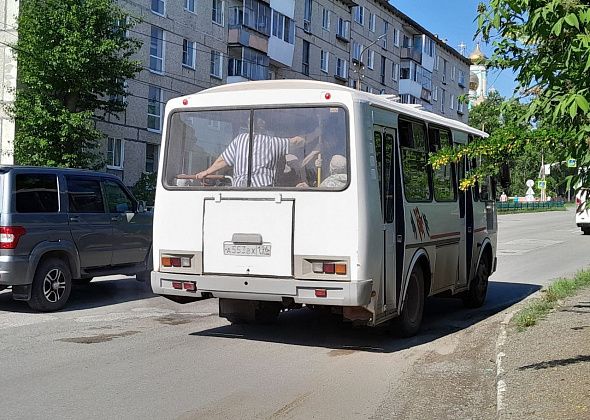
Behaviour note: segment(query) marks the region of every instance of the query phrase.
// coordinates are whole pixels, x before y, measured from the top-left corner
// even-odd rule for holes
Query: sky
[[[459,44],[465,43],[467,57],[473,50],[476,43],[473,39],[477,28],[477,6],[482,0],[390,0],[390,3],[432,33],[437,34],[440,39],[447,39],[447,44],[460,52]],[[504,97],[511,97],[515,86],[513,73],[507,70],[502,72],[491,70],[488,73],[488,88],[493,87]],[[482,43],[480,48],[488,58],[491,54],[491,47]]]

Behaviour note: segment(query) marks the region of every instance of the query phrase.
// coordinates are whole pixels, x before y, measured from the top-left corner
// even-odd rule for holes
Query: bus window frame
[[[427,121],[423,120],[403,114],[399,114],[398,121],[398,147],[400,159],[402,184],[404,198],[407,203],[432,203],[434,199],[433,184],[431,166],[428,162],[428,155],[430,147],[429,141]],[[426,170],[429,192],[429,198],[422,200],[408,199],[406,189],[405,174],[403,168],[403,161],[402,148],[401,133],[402,131],[400,126],[402,122],[413,124],[415,123],[420,124],[425,128],[425,144],[426,148],[425,152],[426,156]]]
[[[434,170],[431,164],[428,165],[430,169],[431,173],[432,189],[432,197],[434,202],[447,203],[456,203],[458,200],[458,185],[456,176],[457,172],[456,163],[452,162],[450,163],[451,169],[452,186],[453,190],[454,198],[449,200],[437,200],[434,187]],[[430,129],[435,130],[444,131],[448,133],[449,137],[449,142],[447,146],[454,147],[454,139],[452,130],[448,127],[441,126],[436,124],[428,125],[428,139],[429,153],[432,153],[431,148],[432,143],[430,137]],[[441,147],[445,146],[441,144]]]
[[[334,192],[334,193],[346,191],[351,186],[351,158],[350,111],[344,103],[338,102],[334,102],[329,104],[286,104],[282,105],[272,104],[241,106],[189,107],[185,108],[175,107],[168,115],[166,121],[166,137],[163,152],[161,183],[162,187],[168,191],[204,191],[217,192],[254,191],[258,192],[263,191],[269,192],[286,191],[290,192],[294,191],[301,192]],[[345,123],[347,171],[347,184],[341,189],[314,187],[245,187],[235,187],[231,186],[222,188],[199,186],[186,186],[168,185],[166,181],[167,177],[166,171],[168,160],[168,152],[170,143],[171,123],[172,118],[175,114],[189,112],[234,111],[248,111],[251,113],[257,110],[288,109],[294,108],[339,108],[344,111]],[[183,137],[183,145],[185,140]]]

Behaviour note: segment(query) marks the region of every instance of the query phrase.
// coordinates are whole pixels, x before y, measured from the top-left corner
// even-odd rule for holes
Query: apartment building
[[[168,99],[225,83],[280,78],[306,78],[332,82],[375,93],[398,95],[401,102],[418,105],[430,111],[466,122],[467,112],[459,98],[466,93],[470,61],[385,0],[118,0],[119,5],[142,21],[128,34],[144,42],[136,57],[143,62],[143,69],[134,80],[127,80],[128,94],[126,111],[105,121],[97,121],[97,126],[105,135],[103,150],[107,160],[106,170],[119,175],[128,186],[134,184],[142,173],[157,170],[164,106]]]

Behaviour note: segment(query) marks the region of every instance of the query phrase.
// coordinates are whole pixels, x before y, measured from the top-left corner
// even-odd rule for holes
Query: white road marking
[[[506,327],[517,311],[512,311],[506,315],[500,324],[500,330],[496,342],[496,368],[497,380],[496,384],[497,392],[497,413],[499,414],[505,407],[504,397],[507,387],[505,381],[501,378],[505,371],[502,366],[502,359],[507,355],[502,351],[507,337]]]

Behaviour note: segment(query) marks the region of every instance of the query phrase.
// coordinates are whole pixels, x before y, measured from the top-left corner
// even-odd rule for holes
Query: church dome
[[[470,72],[469,85],[469,90],[474,91],[476,91],[479,86],[479,79],[477,75],[473,72]]]
[[[488,58],[483,54],[483,53],[480,48],[480,46],[478,42],[474,50],[469,56],[470,61],[474,64],[479,64]]]

